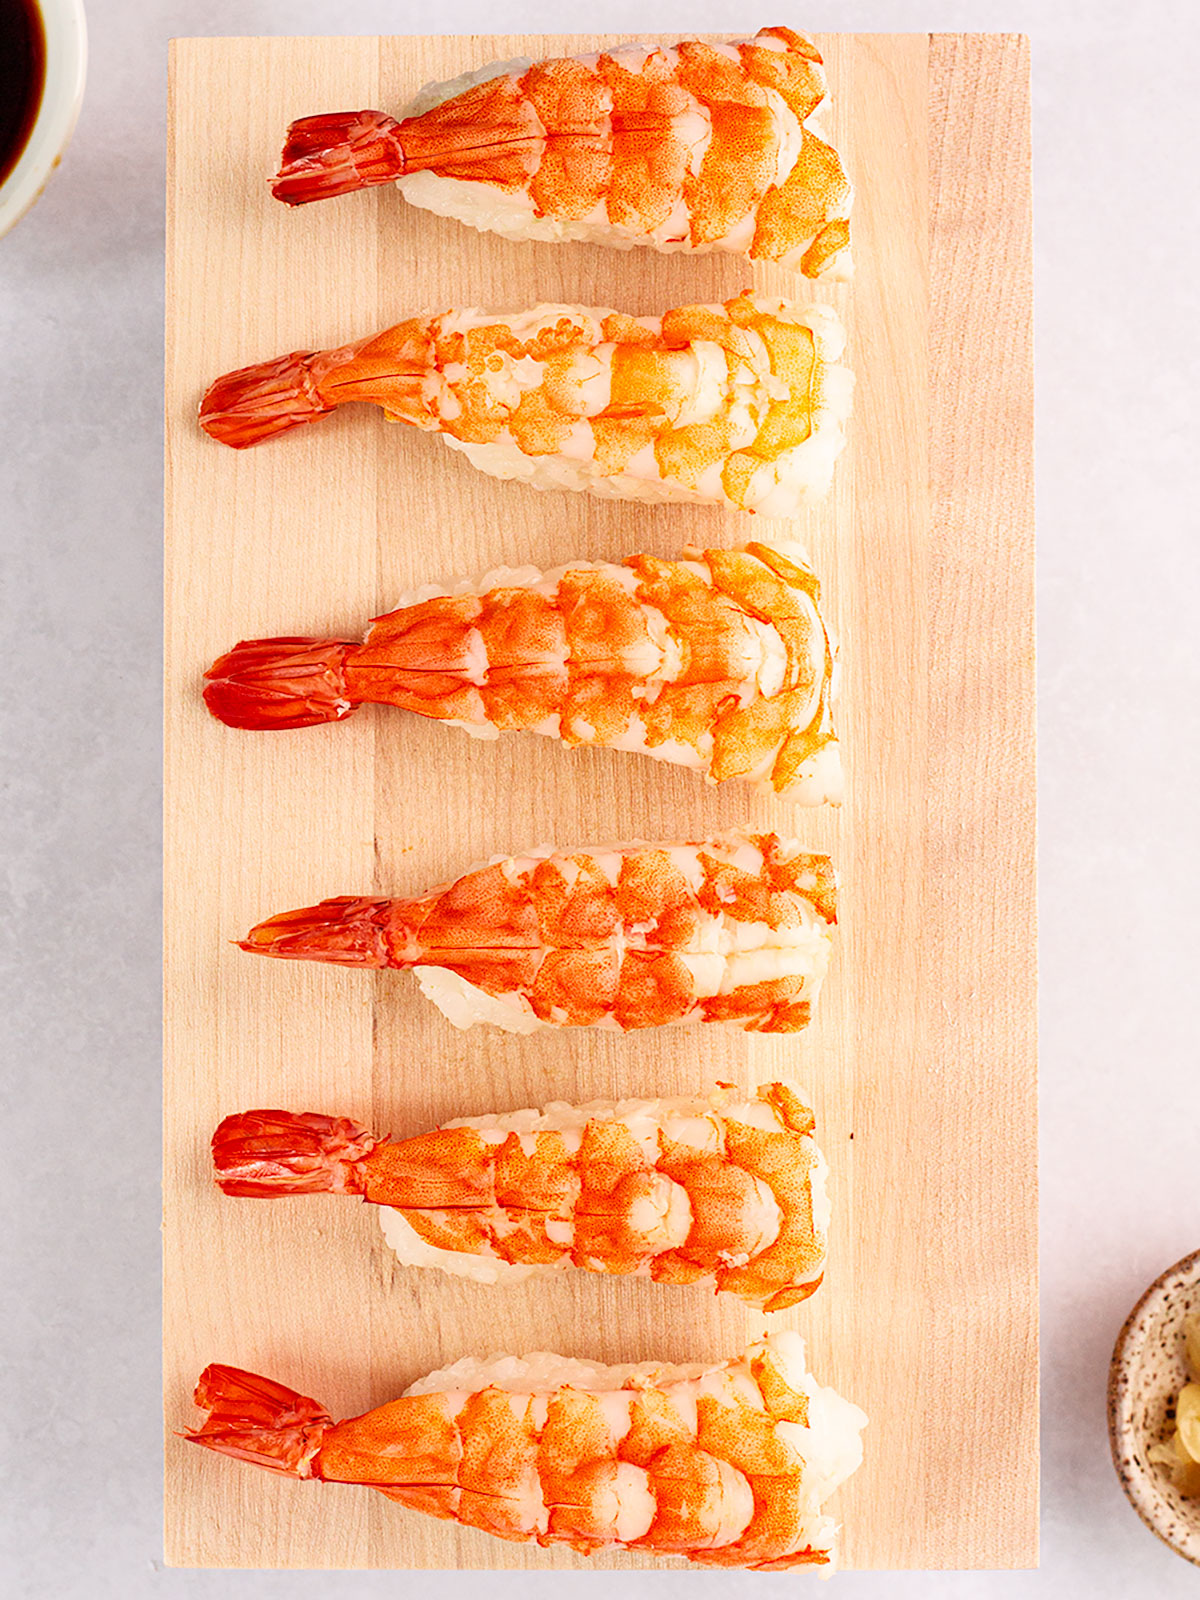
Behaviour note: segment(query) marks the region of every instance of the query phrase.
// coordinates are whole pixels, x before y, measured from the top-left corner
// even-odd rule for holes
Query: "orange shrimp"
[[[849,276],[851,187],[837,153],[816,131],[816,117],[828,99],[823,60],[811,38],[779,26],[732,45],[688,39],[660,47],[634,43],[596,55],[502,64],[426,89],[403,121],[369,110],[306,117],[290,126],[273,192],[292,206],[393,180],[411,203],[513,239],[584,240],[625,248],[642,243],[662,251],[730,251],[789,266],[812,278]]]
[[[785,518],[827,490],[844,437],[854,378],[838,361],[845,345],[842,327],[830,308],[742,294],[722,305],[693,305],[638,319],[606,309],[550,304],[510,313],[457,310],[414,318],[376,335],[333,350],[299,352],[227,374],[210,385],[200,408],[200,424],[215,440],[241,449],[327,415],[344,402],[372,402],[390,418],[436,434],[485,473],[542,488],[582,490],[611,498],[705,503]]]
[[[211,714],[239,729],[294,728],[343,719],[364,702],[389,703],[488,737],[512,728],[556,736],[568,746],[598,745],[633,751],[694,768],[712,783],[740,778],[806,804],[841,800],[841,762],[830,711],[836,656],[820,611],[818,582],[798,555],[753,542],[741,550],[686,550],[678,562],[633,555],[622,564],[578,562],[545,574],[533,568],[501,569],[478,581],[430,593],[374,621],[364,642],[291,637],[241,642],[209,668],[204,696]]]
[[[484,1020],[513,1032],[529,1032],[543,1026],[603,1026],[626,1031],[671,1023],[736,1021],[746,1030],[789,1033],[805,1026],[827,966],[837,905],[832,862],[776,835],[731,832],[698,844],[658,846],[639,844],[543,853],[496,861],[415,899],[340,898],[273,917],[252,929],[240,947],[255,954],[374,968],[414,968],[423,992],[460,1028]]]
[[[430,1266],[488,1283],[504,1283],[574,1268],[727,1291],[763,1312],[784,1309],[814,1294],[824,1271],[827,1226],[826,1165],[813,1137],[814,1113],[785,1085],[772,1082],[749,1097],[727,1085],[706,1097],[564,1105],[453,1121],[429,1133],[397,1142],[376,1138],[347,1118],[272,1110],[247,1111],[224,1119],[211,1141],[216,1181],[225,1194],[262,1199],[322,1192],[356,1195],[379,1208],[384,1236],[404,1264]]]
[[[229,1366],[209,1365],[198,1382],[194,1403],[209,1414],[200,1427],[183,1435],[188,1441],[292,1477],[372,1486],[400,1505],[514,1541],[567,1545],[584,1555],[617,1548],[685,1558],[696,1566],[778,1570],[834,1562],[836,1527],[821,1505],[861,1462],[864,1413],[808,1373],[802,1339],[786,1331],[749,1346],[740,1358],[717,1365],[604,1367],[549,1354],[461,1361],[412,1385],[401,1398],[338,1424],[320,1404],[278,1383]]]

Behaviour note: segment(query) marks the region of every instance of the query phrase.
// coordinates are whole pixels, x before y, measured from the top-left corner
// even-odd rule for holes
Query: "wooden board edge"
[[[166,85],[166,151],[164,185],[165,226],[164,230],[163,415],[163,513],[162,638],[164,682],[167,671],[172,617],[170,568],[171,536],[170,398],[173,368],[173,317],[175,266],[175,208],[173,202],[176,161],[177,85],[176,74],[178,40],[167,40]],[[163,1011],[160,1029],[160,1170],[161,1174],[159,1284],[160,1288],[160,1378],[164,1443],[160,1480],[164,1488],[160,1519],[163,1565],[177,1567],[172,1555],[171,1497],[169,1490],[171,1418],[175,1398],[169,1391],[167,1258],[162,1236],[169,1183],[169,1104],[167,1092],[168,1032],[171,998],[169,976],[165,873],[164,869],[161,990]],[[169,701],[165,693],[162,714],[162,823],[165,848],[171,797],[172,755]]]
[[[986,1227],[1003,1187],[1036,1195],[1036,801],[1030,47],[1027,34],[930,34],[930,467],[933,508],[931,535],[931,712],[927,872],[940,865],[969,905],[990,893],[992,917],[972,917],[953,948],[929,952],[956,989],[954,1011],[938,1021],[939,1057],[946,1072],[944,1143],[970,1122],[970,1102],[983,1093],[1004,1098],[1011,1133],[1002,1150],[961,1150],[940,1170],[977,1171],[979,1184],[946,1198],[931,1271],[945,1274],[952,1254],[981,1304],[1009,1319],[995,1343],[1008,1363],[1005,1383],[992,1386],[961,1447],[965,1479],[991,1498],[992,1511],[966,1531],[952,1518],[928,1531],[941,1566],[1030,1568],[1038,1565],[1039,1440],[1036,1206],[1014,1208],[1014,1226],[1000,1239]],[[975,837],[948,838],[945,797],[965,783],[975,783],[982,798]],[[950,380],[969,349],[984,380],[970,385]],[[963,741],[968,712],[971,724],[993,730],[981,749]],[[984,88],[1004,117],[989,116],[979,97]],[[946,626],[950,610],[958,610],[958,627]]]

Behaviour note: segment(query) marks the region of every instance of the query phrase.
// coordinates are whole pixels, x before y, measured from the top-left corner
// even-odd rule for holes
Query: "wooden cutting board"
[[[369,1209],[332,1196],[269,1204],[223,1198],[211,1184],[207,1140],[222,1115],[256,1105],[339,1112],[401,1137],[454,1117],[550,1100],[685,1093],[718,1078],[752,1085],[782,1075],[812,1090],[837,1208],[826,1285],[812,1301],[774,1320],[804,1332],[815,1371],[869,1411],[865,1466],[835,1499],[849,1567],[1003,1567],[1035,1562],[1037,1506],[1033,654],[1028,55],[1016,36],[826,36],[836,140],[857,183],[854,284],[825,288],[738,260],[505,242],[406,206],[394,188],[289,211],[266,188],[289,119],[346,105],[399,109],[420,86],[495,59],[590,51],[616,41],[602,36],[183,40],[172,47],[168,198],[165,1406],[170,1430],[195,1423],[190,1390],[214,1359],[275,1375],[346,1416],[395,1397],[420,1373],[466,1354],[546,1348],[604,1361],[724,1359],[763,1331],[764,1317],[700,1293],[579,1274],[502,1291],[394,1265]],[[840,723],[850,772],[847,806],[811,812],[630,756],[509,734],[492,746],[399,712],[368,708],[342,725],[276,735],[231,732],[207,717],[198,695],[203,668],[236,639],[293,632],[353,636],[408,587],[501,564],[675,553],[686,542],[730,543],[754,533],[798,535],[810,548],[844,644]],[[833,302],[847,322],[858,389],[851,441],[826,504],[789,526],[702,508],[636,507],[493,482],[435,441],[359,407],[244,455],[203,438],[193,420],[203,386],[221,371],[298,348],[342,344],[423,309],[575,300],[645,314],[749,286]],[[455,1032],[408,977],[248,959],[229,943],[266,914],[340,893],[415,893],[487,856],[545,842],[697,838],[737,823],[787,832],[836,856],[844,887],[835,969],[807,1034],[772,1039],[714,1027],[638,1034]],[[166,1552],[174,1565],[266,1567],[577,1567],[570,1552],[509,1544],[402,1510],[368,1490],[287,1482],[167,1437]],[[647,1564],[622,1554],[592,1565]]]

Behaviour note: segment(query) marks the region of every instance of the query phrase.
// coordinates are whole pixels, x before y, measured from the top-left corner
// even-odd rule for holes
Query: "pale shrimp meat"
[[[517,858],[501,858],[412,900],[342,897],[272,917],[251,930],[240,947],[254,954],[372,968],[413,969],[424,992],[458,1028],[484,1021],[518,1033],[549,1026],[600,1026],[626,1031],[667,1024],[730,1021],[749,1031],[792,1032],[805,1026],[827,968],[836,912],[836,885],[831,861],[777,835],[731,832],[700,843],[676,845],[629,844],[557,852],[550,847]]]
[[[639,243],[663,251],[728,251],[793,268],[811,278],[846,278],[851,272],[849,217],[853,195],[841,161],[819,126],[829,96],[823,59],[810,37],[776,26],[733,44],[689,39],[662,45],[632,43],[596,55],[492,64],[455,81],[428,86],[400,121],[374,109],[318,115],[291,124],[273,191],[292,206],[394,181],[411,204],[511,239],[580,240],[627,248]]]
[[[208,670],[204,698],[212,714],[230,726],[249,729],[297,728],[345,718],[366,702],[397,706],[491,739],[506,730],[527,730],[555,737],[569,747],[592,745],[637,752],[694,769],[712,784],[738,778],[802,803],[839,802],[842,790],[839,748],[831,717],[836,654],[820,610],[818,582],[797,552],[753,542],[740,550],[688,550],[675,562],[637,554],[619,564],[578,562],[544,573],[534,568],[500,568],[474,583],[424,587],[371,625],[364,641],[293,636],[240,642]]]
[[[374,402],[389,419],[435,433],[482,471],[503,479],[645,502],[690,501],[785,518],[827,491],[843,440],[854,380],[839,360],[845,344],[842,326],[830,308],[744,294],[723,304],[690,305],[639,318],[607,309],[554,304],[516,311],[453,310],[417,318],[335,349],[297,352],[225,375],[213,383],[201,402],[200,426],[221,443],[242,449],[323,417],[345,402]]]
[[[663,1557],[683,1557],[696,1566],[780,1570],[808,1565],[829,1568],[835,1559],[836,1523],[822,1510],[825,1501],[861,1464],[864,1412],[810,1375],[800,1336],[786,1331],[749,1346],[738,1359],[715,1365],[606,1367],[547,1353],[458,1362],[411,1385],[402,1397],[339,1423],[315,1400],[272,1380],[226,1365],[210,1365],[201,1376],[193,1398],[208,1417],[186,1440],[290,1477],[371,1486],[402,1506],[514,1541],[567,1545],[582,1555],[625,1549]]]
[[[377,1207],[384,1236],[403,1264],[432,1267],[494,1285],[546,1276],[573,1267],[731,1293],[762,1312],[784,1309],[815,1293],[824,1271],[828,1217],[825,1162],[815,1142],[813,1112],[787,1085],[771,1082],[750,1096],[727,1085],[704,1097],[563,1105],[451,1121],[431,1132],[398,1141],[376,1137],[350,1118],[255,1109],[225,1118],[212,1138],[215,1181],[229,1196],[270,1198],[326,1192],[359,1197]]]

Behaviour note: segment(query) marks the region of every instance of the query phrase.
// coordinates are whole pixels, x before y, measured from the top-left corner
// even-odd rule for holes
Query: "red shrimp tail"
[[[405,154],[399,139],[400,125],[392,118],[373,109],[311,116],[290,124],[282,152],[280,169],[271,184],[275,198],[295,206],[394,181],[405,172]]]
[[[345,719],[359,704],[350,698],[345,668],[348,655],[358,647],[350,642],[299,637],[282,637],[240,642],[206,671],[205,703],[213,716],[230,727],[255,730],[301,728]]]
[[[216,1451],[297,1478],[320,1477],[314,1461],[333,1419],[323,1407],[290,1388],[234,1367],[213,1363],[202,1372],[194,1396],[197,1407],[210,1413],[199,1429],[182,1432],[183,1438]]]
[[[200,426],[214,439],[235,449],[245,449],[283,432],[325,416],[334,408],[322,398],[312,368],[320,356],[319,352],[301,351],[222,375],[206,391],[199,412]]]
[[[313,1113],[297,1114],[275,1108],[237,1113],[223,1120],[212,1137],[212,1151],[216,1183],[227,1195],[256,1198],[325,1192],[363,1194],[365,1182],[360,1166],[380,1142],[352,1120]]]
[[[243,950],[272,957],[315,960],[345,965],[380,968],[395,964],[390,960],[388,932],[393,901],[381,899],[343,897],[324,901],[317,905],[282,913],[255,926],[239,944]]]

